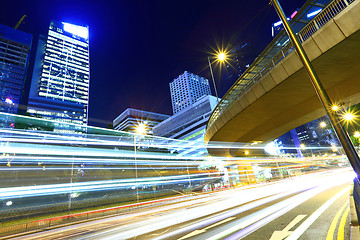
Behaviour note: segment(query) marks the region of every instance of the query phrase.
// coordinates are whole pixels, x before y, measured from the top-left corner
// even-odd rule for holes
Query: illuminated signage
[[[86,27],[75,25],[63,22],[63,27],[64,31],[71,33],[77,36],[81,37],[85,39],[88,39],[88,28]]]

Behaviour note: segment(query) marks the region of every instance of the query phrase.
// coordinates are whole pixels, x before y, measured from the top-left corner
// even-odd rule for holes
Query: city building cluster
[[[127,109],[113,120],[113,128],[117,130],[136,132],[137,126],[145,126],[145,133],[162,137],[191,141],[195,143],[197,142],[201,144],[204,142],[204,135],[207,122],[219,99],[211,95],[210,85],[208,80],[202,77],[185,70],[184,73],[177,77],[169,84],[173,110],[172,116],[135,109]],[[196,149],[196,154],[203,154],[206,150],[202,150]]]
[[[21,112],[34,117],[57,121],[70,124],[87,125],[88,119],[88,103],[90,74],[89,59],[89,48],[88,27],[63,22],[51,21],[47,35],[43,35],[39,36],[31,81],[30,92],[24,93],[24,86],[29,64],[29,56],[32,43],[32,35],[0,24],[0,111],[8,113],[17,114]],[[73,125],[66,125],[60,124],[55,126],[54,131],[65,132],[69,132],[73,131]],[[25,108],[21,103],[22,96],[28,99],[28,103]]]
[[[32,35],[0,24],[0,112],[15,114],[22,113],[29,116],[64,123],[55,125],[53,130],[62,133],[81,131],[81,127],[87,125],[88,121],[89,88],[90,80],[89,41],[89,26],[80,26],[65,22],[51,21],[46,35],[40,35],[37,45],[34,67],[28,70],[32,41]],[[141,109],[127,109],[113,120],[113,130],[136,132],[138,125],[144,126],[144,134],[203,143],[206,124],[219,99],[211,95],[209,81],[205,78],[192,73],[186,70],[170,82],[170,92],[172,104],[173,116],[151,112]],[[317,123],[313,122],[297,128],[279,138],[277,142],[281,145],[294,145],[299,149],[301,144],[331,145],[336,143],[336,138],[331,129],[319,129]],[[228,75],[225,79],[234,82],[256,56],[247,43],[234,49],[231,55],[235,63],[233,67],[227,66]],[[32,73],[30,89],[28,93],[24,91],[24,86],[26,75],[31,69]],[[21,103],[22,98],[28,99],[28,103],[24,107]],[[301,156],[302,152],[297,151],[296,155]],[[12,121],[4,123],[12,126]]]
[[[32,42],[32,35],[0,24],[0,90],[1,94],[0,111],[15,114],[21,113],[33,117],[65,123],[55,125],[54,130],[62,133],[71,132],[78,126],[86,126],[88,122],[88,113],[90,74],[89,49],[89,26],[80,26],[64,22],[52,21],[49,26],[47,35],[40,35],[37,45],[35,60],[33,69],[28,69]],[[202,141],[207,121],[218,100],[212,96],[208,79],[186,71],[170,82],[170,89],[173,111],[172,116],[135,109],[127,109],[113,120],[113,128],[117,130],[134,132],[139,123],[144,125],[147,134],[179,139]],[[24,92],[24,86],[27,72],[32,70],[30,89],[28,93]],[[21,105],[22,98],[28,99],[27,105]],[[5,124],[14,124],[9,122]]]

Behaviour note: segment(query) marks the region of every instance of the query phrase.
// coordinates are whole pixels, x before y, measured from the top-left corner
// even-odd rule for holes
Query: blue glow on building
[[[18,113],[25,80],[29,57],[32,40],[32,35],[0,24],[0,111],[10,113]]]
[[[77,36],[81,37],[85,39],[88,39],[88,29],[87,27],[79,26],[68,23],[62,22],[64,31],[71,33]]]
[[[87,125],[88,115],[88,100],[90,73],[89,62],[89,50],[88,27],[74,25],[72,24],[52,21],[47,36],[40,36],[37,51],[30,91],[29,102],[27,112],[35,116],[39,116],[46,119],[52,119],[61,122],[73,123],[83,125]]]

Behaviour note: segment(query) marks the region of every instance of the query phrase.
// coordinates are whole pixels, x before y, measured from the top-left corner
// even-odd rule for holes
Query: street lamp
[[[330,108],[334,111],[338,111],[339,109],[340,108],[336,105],[334,105]]]
[[[208,61],[210,70],[213,83],[214,88],[217,101],[217,103],[219,103],[217,90],[214,78],[212,67],[210,59],[210,57],[208,57]],[[222,62],[226,60],[226,54],[224,52],[220,52],[216,55],[216,59],[220,62]]]
[[[354,134],[354,137],[359,138],[360,136],[360,132],[358,131],[357,130]]]
[[[310,150],[312,157],[314,157],[313,150],[312,152],[312,147],[311,146],[307,148],[305,144],[301,143],[303,144],[300,144],[300,148],[305,151],[306,150]]]
[[[136,149],[136,136],[139,135],[145,135],[146,133],[146,129],[147,125],[144,123],[139,123],[135,128],[134,140],[134,159],[135,169],[136,187],[136,194],[137,202],[139,202],[138,183],[138,177],[137,166]]]
[[[320,124],[320,126],[321,128],[325,128],[327,126],[326,122],[322,121]]]
[[[348,121],[352,121],[355,117],[352,113],[348,112],[343,115],[344,120]]]
[[[146,124],[142,123],[138,124],[140,125],[137,125],[135,130],[137,134],[139,134],[144,135],[146,132],[146,126],[147,128]]]
[[[359,147],[360,133],[359,131],[355,131],[353,136],[355,137],[355,144],[356,142]]]
[[[338,148],[337,149],[336,145],[331,145],[331,148],[333,152],[337,152]]]
[[[68,209],[71,210],[72,198],[72,194],[73,188],[72,190],[73,185],[73,181],[74,167],[74,157],[72,157],[71,173],[70,174],[70,189],[69,194],[68,205]],[[45,166],[43,166],[43,170],[45,170]],[[39,165],[42,163],[38,164]]]
[[[220,61],[224,61],[226,57],[225,53],[222,52],[218,54],[218,58]]]

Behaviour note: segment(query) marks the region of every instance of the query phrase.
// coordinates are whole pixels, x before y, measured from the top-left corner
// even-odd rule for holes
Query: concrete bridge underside
[[[261,141],[265,142],[270,141],[299,126],[325,115],[325,113],[306,72],[296,53],[293,51],[256,83],[243,95],[238,97],[207,130],[204,141],[245,142]],[[320,29],[310,38],[304,42],[303,46],[309,57],[319,77],[333,102],[338,103],[343,102],[345,107],[360,103],[360,2],[356,1],[352,7],[345,10]],[[210,153],[221,155],[241,155],[240,152],[232,152],[228,149],[216,152],[209,149]]]

